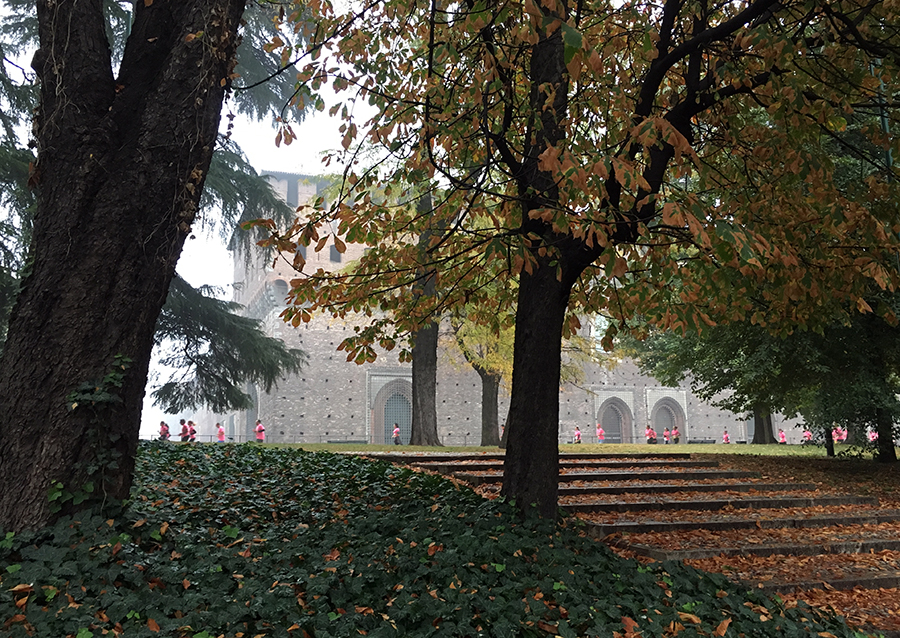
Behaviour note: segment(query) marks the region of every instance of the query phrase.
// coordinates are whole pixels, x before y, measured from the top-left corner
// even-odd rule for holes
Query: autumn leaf
[[[149,630],[155,633],[160,631],[160,627],[156,621],[154,619],[150,618],[147,622],[147,626]]]
[[[690,613],[678,611],[678,615],[681,620],[685,622],[689,622],[695,624],[701,624],[701,619],[696,615]]]
[[[724,637],[728,627],[732,621],[732,618],[727,618],[721,621],[713,633],[713,636]]]

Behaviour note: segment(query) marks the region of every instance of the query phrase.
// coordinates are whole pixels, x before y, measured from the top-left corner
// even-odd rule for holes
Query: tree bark
[[[502,375],[492,373],[478,366],[473,366],[480,377],[482,382],[482,413],[481,446],[500,446],[499,420],[499,389]]]
[[[437,322],[429,321],[415,333],[412,352],[412,400],[411,445],[436,446],[442,445],[437,432],[436,399],[436,384],[437,354],[439,327]]]
[[[543,264],[531,274],[524,273],[520,276],[514,345],[514,359],[511,402],[506,434],[507,438],[502,495],[515,499],[519,508],[524,510],[533,503],[541,516],[555,518],[557,511],[558,483],[558,451],[559,393],[562,331],[571,285],[558,281],[555,268]]]
[[[831,427],[826,427],[825,432],[825,437],[826,457],[834,457],[835,455],[834,441]]]
[[[135,3],[135,17],[118,76],[114,77],[101,0],[75,2],[37,1],[40,45],[32,63],[40,79],[40,107],[36,117],[38,161],[32,180],[39,188],[31,253],[32,263],[11,318],[6,348],[0,366],[0,484],[17,488],[0,490],[0,528],[14,531],[47,525],[55,516],[100,502],[127,498],[131,485],[143,397],[155,325],[185,239],[190,231],[217,136],[221,106],[233,67],[238,27],[246,0],[181,0],[177,2]],[[47,499],[51,487],[63,496],[52,503]]]
[[[767,408],[755,407],[753,412],[754,424],[754,434],[752,444],[772,444],[776,442],[773,431],[771,413]]]
[[[876,408],[876,430],[878,435],[877,444],[877,453],[876,460],[881,463],[897,463],[896,449],[894,444],[893,421],[890,411],[884,408]]]

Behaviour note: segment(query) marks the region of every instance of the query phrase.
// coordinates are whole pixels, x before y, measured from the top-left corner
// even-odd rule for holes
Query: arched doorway
[[[678,428],[682,439],[686,440],[685,423],[685,416],[682,407],[673,398],[663,398],[656,403],[651,411],[650,420],[660,439],[662,442],[662,432],[667,428],[671,431],[676,427]]]
[[[385,443],[392,443],[392,435],[395,423],[399,425],[402,444],[408,444],[411,437],[411,403],[404,395],[398,392],[390,396],[385,403],[384,410]]]
[[[373,433],[377,437],[377,432],[383,432],[383,439],[374,441],[392,445],[392,434],[395,422],[400,426],[401,444],[408,445],[411,438],[412,400],[412,390],[411,383],[405,379],[395,379],[383,386],[376,396],[373,409],[374,423]]]
[[[630,442],[633,420],[631,411],[623,400],[616,398],[610,398],[603,402],[598,411],[597,422],[603,427],[605,435],[605,443],[621,443],[626,442],[626,437]]]

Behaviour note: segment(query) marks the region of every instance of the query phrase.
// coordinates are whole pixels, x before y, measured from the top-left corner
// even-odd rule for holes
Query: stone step
[[[707,548],[686,550],[663,550],[643,544],[628,544],[627,548],[635,553],[658,561],[675,560],[681,561],[685,560],[709,558],[720,556],[771,556],[775,555],[812,556],[847,553],[857,554],[875,552],[886,550],[900,550],[900,538],[881,539],[805,544],[750,544],[740,547]]]
[[[759,583],[752,581],[742,581],[753,589],[760,589],[768,593],[789,593],[799,590],[824,589],[832,589],[842,591],[849,591],[857,588],[870,589],[885,589],[900,588],[900,572],[896,571],[884,572],[886,573],[827,580],[801,580],[789,582],[764,581]],[[876,635],[882,632],[872,631]]]
[[[646,480],[690,480],[740,478],[760,478],[760,473],[756,472],[724,470],[714,471],[657,472],[619,472],[619,471],[560,474],[559,479],[560,483],[579,481],[605,481]],[[502,482],[502,474],[486,474],[470,472],[454,472],[453,477],[468,482],[474,486]]]
[[[584,468],[607,468],[611,469],[629,467],[661,468],[680,467],[698,468],[707,467],[718,467],[719,463],[715,461],[701,461],[674,459],[650,460],[644,460],[624,459],[620,461],[571,459],[560,459],[560,469],[567,469],[571,467]],[[447,474],[459,472],[499,471],[504,467],[502,462],[416,462],[412,464],[420,468]]]
[[[877,499],[872,497],[848,496],[832,496],[830,497],[815,497],[797,498],[791,497],[771,498],[704,500],[653,502],[574,503],[559,506],[565,510],[571,512],[633,512],[648,511],[693,510],[713,511],[727,508],[744,509],[802,508],[835,505],[877,505]]]
[[[449,452],[445,453],[389,452],[353,452],[353,454],[366,458],[385,460],[390,462],[404,464],[436,462],[450,462],[457,461],[502,460],[506,457],[504,452],[471,453],[457,453]],[[558,455],[561,461],[583,459],[589,460],[620,459],[646,459],[659,458],[664,459],[673,458],[690,459],[692,454],[685,452],[649,452],[639,454],[617,453],[562,453]]]
[[[638,483],[633,485],[615,486],[600,485],[596,486],[582,486],[576,487],[562,486],[557,489],[560,496],[565,496],[595,494],[632,494],[651,493],[656,494],[675,493],[684,491],[703,492],[733,491],[737,492],[762,491],[781,491],[816,490],[818,485],[811,483],[705,483],[701,484],[691,483],[642,484]]]
[[[588,535],[595,538],[602,539],[613,534],[627,534],[687,531],[703,529],[712,531],[756,528],[760,529],[813,528],[837,525],[866,525],[900,521],[900,510],[883,510],[851,515],[832,515],[803,518],[709,520],[705,521],[676,521],[666,522],[656,521],[603,524],[586,522]]]

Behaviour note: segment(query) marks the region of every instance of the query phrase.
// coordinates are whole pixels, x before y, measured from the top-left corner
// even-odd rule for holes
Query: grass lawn
[[[594,444],[588,443],[579,445],[569,444],[559,445],[560,453],[598,453],[621,454],[674,453],[780,456],[813,457],[827,458],[824,447],[796,445],[708,444],[651,445],[643,444]],[[499,448],[490,446],[456,446],[438,447],[359,444],[307,444],[274,444],[273,447],[283,447],[296,448],[312,451],[328,451],[338,453],[366,453],[379,452],[402,453],[504,453]],[[849,445],[835,445],[835,449],[838,454],[851,450]]]
[[[632,638],[658,636],[806,637],[859,636],[834,617],[821,614],[802,603],[782,601],[673,562],[647,566],[615,556],[603,545],[586,538],[575,520],[559,526],[539,521],[523,522],[506,503],[487,501],[441,477],[344,455],[259,445],[191,445],[142,444],[132,498],[122,509],[65,519],[40,533],[0,534],[0,636],[88,638],[102,636],[191,638],[478,636],[504,637],[587,636]]]

